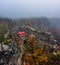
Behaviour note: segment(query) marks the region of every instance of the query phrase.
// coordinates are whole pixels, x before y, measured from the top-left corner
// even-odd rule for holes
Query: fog
[[[0,17],[5,17],[16,18],[20,18],[33,17],[60,17],[60,0],[0,0]]]

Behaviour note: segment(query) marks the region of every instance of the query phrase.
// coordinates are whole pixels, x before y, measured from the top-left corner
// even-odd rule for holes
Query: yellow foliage
[[[58,52],[57,50],[57,55],[60,55],[60,49]]]
[[[41,62],[45,61],[43,62],[48,62],[48,57],[44,54],[40,56],[39,57],[39,61]]]
[[[4,41],[5,42],[3,43],[9,45],[7,44],[12,43],[12,39],[7,39]]]
[[[35,50],[34,49],[34,54],[35,56],[39,55],[43,53],[43,48]]]
[[[37,56],[39,52],[39,49],[35,50],[34,51],[34,56]]]
[[[13,40],[11,39],[7,39],[7,42],[11,42]]]

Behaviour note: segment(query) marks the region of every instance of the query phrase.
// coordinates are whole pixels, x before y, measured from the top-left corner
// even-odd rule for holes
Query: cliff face
[[[51,28],[50,26],[49,32],[51,32],[54,36],[56,40],[57,40],[59,45],[60,45],[60,30],[57,28],[53,26]]]
[[[60,18],[52,18],[50,19],[49,20],[50,24],[51,22],[51,26],[49,30],[52,34],[53,33],[58,42],[59,45],[60,43]]]

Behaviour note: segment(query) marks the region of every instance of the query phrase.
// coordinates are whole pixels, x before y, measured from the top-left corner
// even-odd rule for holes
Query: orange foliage
[[[28,41],[27,39],[28,44],[32,44],[33,43],[33,39],[32,36],[29,36]]]

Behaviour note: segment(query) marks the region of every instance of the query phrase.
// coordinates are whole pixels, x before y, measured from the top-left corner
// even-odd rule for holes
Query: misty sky
[[[60,17],[60,0],[0,0],[0,17],[6,17],[15,18],[19,18],[32,17],[42,17],[46,16],[47,17]]]

